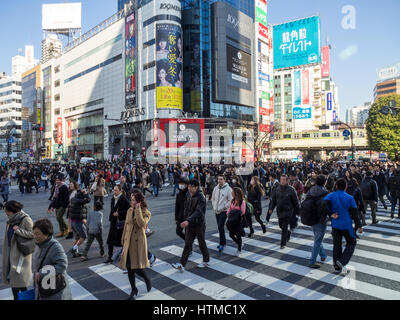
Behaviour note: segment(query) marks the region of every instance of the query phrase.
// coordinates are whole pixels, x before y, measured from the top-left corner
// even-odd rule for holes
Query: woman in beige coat
[[[100,202],[104,204],[104,195],[106,194],[105,187],[105,181],[102,176],[100,173],[96,178],[95,181],[96,185],[95,186],[96,188],[91,187],[95,190],[93,190],[94,198],[94,202],[100,201]]]
[[[5,203],[4,210],[8,218],[4,240],[2,256],[2,278],[4,283],[12,288],[14,299],[17,301],[18,293],[22,291],[26,291],[31,281],[32,275],[32,254],[25,256],[18,250],[16,237],[19,236],[28,239],[33,239],[33,222],[29,215],[22,211],[23,205],[16,201],[12,200]]]
[[[122,238],[122,243],[123,247],[120,264],[123,269],[127,268],[129,280],[132,290],[128,300],[135,300],[135,297],[138,293],[135,282],[135,274],[137,274],[145,280],[148,293],[151,289],[151,282],[144,269],[149,267],[150,265],[148,258],[148,254],[146,232],[146,226],[150,219],[151,215],[147,207],[143,194],[140,192],[136,192],[131,195],[131,207],[127,213]]]

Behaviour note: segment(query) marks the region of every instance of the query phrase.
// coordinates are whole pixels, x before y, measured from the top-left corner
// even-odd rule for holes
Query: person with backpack
[[[327,225],[327,216],[323,209],[323,201],[325,197],[329,192],[324,186],[326,182],[326,178],[324,175],[320,175],[315,178],[315,185],[311,187],[306,196],[305,200],[302,202],[300,210],[301,220],[304,225],[312,226],[314,237],[314,243],[309,264],[309,268],[317,269],[322,266],[316,262],[318,255],[319,255],[323,263],[326,259],[326,254],[322,244]]]
[[[212,204],[215,214],[217,222],[219,234],[219,243],[218,247],[219,253],[223,251],[226,245],[225,228],[225,224],[227,217],[227,212],[231,204],[232,199],[232,189],[226,181],[225,176],[219,174],[218,179],[218,184],[214,189],[212,193]]]
[[[361,184],[361,188],[362,196],[364,200],[364,206],[366,211],[369,205],[371,209],[372,223],[373,224],[378,224],[378,219],[377,221],[376,216],[378,197],[378,188],[376,183],[373,179],[372,176],[372,172],[368,171],[367,170],[366,175]]]
[[[22,210],[24,205],[16,201],[12,200],[5,203],[4,207],[4,211],[7,217],[7,222],[2,251],[2,280],[5,285],[11,287],[14,298],[14,300],[17,300],[19,292],[26,291],[32,277],[32,256],[35,246],[33,231],[33,222],[30,216]],[[25,244],[27,240],[31,245],[28,251],[22,250],[21,239]]]
[[[337,273],[348,274],[346,267],[352,256],[356,247],[357,242],[353,228],[352,219],[355,223],[356,228],[361,234],[363,230],[359,219],[357,207],[354,199],[355,198],[344,192],[347,186],[345,179],[339,178],[335,186],[336,191],[327,195],[324,199],[323,206],[331,220],[332,227],[333,247],[333,265]],[[346,246],[344,252],[342,246],[342,240],[344,236],[346,242]]]
[[[228,218],[227,225],[228,230],[231,238],[237,245],[237,249],[236,256],[240,256],[243,247],[242,242],[242,238],[245,234],[244,229],[246,219],[245,216],[247,207],[244,195],[242,189],[238,187],[234,187],[232,193],[233,198],[231,202],[230,206],[226,214]]]
[[[272,191],[271,204],[269,210],[269,214],[272,214],[273,210],[277,207],[277,213],[279,222],[279,226],[282,230],[281,239],[281,249],[285,248],[286,244],[290,239],[291,233],[288,229],[290,223],[294,216],[296,216],[299,212],[299,203],[296,192],[294,188],[288,184],[288,177],[286,174],[282,174],[280,178],[280,185]]]
[[[264,194],[263,188],[261,185],[260,180],[257,176],[253,176],[250,181],[250,184],[248,190],[247,199],[248,203],[250,203],[254,209],[254,215],[256,220],[260,225],[262,229],[263,233],[266,233],[266,227],[261,219],[262,211],[262,206],[261,199]],[[252,219],[251,214],[246,213],[246,218],[247,224],[250,228],[250,232],[248,236],[250,238],[254,234],[254,230],[252,224]]]

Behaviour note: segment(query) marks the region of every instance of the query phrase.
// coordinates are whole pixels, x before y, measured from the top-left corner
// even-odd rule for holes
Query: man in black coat
[[[180,262],[181,263],[173,263],[172,267],[183,273],[184,268],[192,251],[193,243],[196,237],[197,237],[200,249],[203,256],[203,262],[197,266],[200,268],[208,267],[209,258],[209,254],[205,240],[205,234],[206,226],[205,222],[206,200],[204,195],[199,188],[200,184],[198,180],[190,180],[188,184],[188,188],[190,195],[185,202],[184,213],[184,217],[185,221],[180,224],[181,228],[185,228],[185,245]]]
[[[281,240],[281,249],[285,248],[287,241],[290,241],[291,232],[287,229],[294,215],[299,215],[299,203],[295,189],[288,184],[288,177],[286,174],[282,174],[280,180],[280,186],[274,189],[272,193],[269,214],[272,214],[273,210],[277,207],[277,213],[279,221],[279,225],[282,231]]]
[[[373,180],[372,175],[373,175],[371,171],[367,171],[366,176],[362,182],[360,187],[364,201],[364,207],[366,211],[369,205],[371,209],[371,213],[372,219],[373,220],[372,224],[375,224],[379,222],[376,220],[376,216],[378,197],[378,188],[376,182]]]
[[[65,220],[64,221],[64,216],[66,212],[66,208],[68,207],[69,203],[69,193],[67,185],[64,182],[64,177],[61,173],[55,180],[55,187],[54,192],[52,196],[52,201],[48,208],[48,214],[55,209],[56,213],[57,220],[59,224],[60,232],[56,236],[57,238],[62,237],[68,235],[68,227]]]
[[[381,170],[380,166],[376,164],[375,169],[373,176],[373,180],[377,183],[379,200],[380,200],[386,210],[387,210],[387,206],[383,197],[385,194],[386,183],[386,179],[385,175]]]
[[[151,184],[153,185],[154,195],[156,197],[158,197],[158,193],[160,188],[161,182],[162,180],[161,175],[158,169],[156,168],[154,168],[150,175]]]

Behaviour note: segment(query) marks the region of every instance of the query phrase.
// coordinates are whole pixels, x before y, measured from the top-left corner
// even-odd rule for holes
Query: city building
[[[12,57],[12,76],[17,78],[21,78],[22,73],[32,68],[40,62],[34,58],[34,46],[26,45],[25,48],[25,56],[19,55]]]
[[[41,130],[35,130],[37,125],[41,125],[42,96],[41,83],[41,65],[37,65],[37,66],[27,71],[22,74],[21,87],[22,94],[21,95],[21,109],[22,131],[21,147],[22,149],[22,156],[23,162],[38,155],[40,147],[41,136]]]
[[[129,3],[129,0],[118,0],[118,11],[120,11],[124,9],[124,5],[127,3]]]
[[[338,89],[330,76],[330,46],[321,47],[320,34],[320,20],[318,16],[297,20],[274,26],[273,38],[274,58],[274,126],[278,132],[297,132],[313,130],[318,130],[321,125],[328,125],[338,119],[340,109],[338,95]]]
[[[53,58],[59,57],[62,53],[62,43],[58,38],[57,34],[49,34],[46,38],[42,40],[42,58],[41,63],[45,63]]]
[[[362,106],[356,106],[347,110],[346,115],[346,123],[353,126],[362,127],[365,125],[366,121],[368,119],[369,111],[370,107],[371,109],[371,102],[367,102]]]
[[[381,69],[377,70],[377,81],[376,85],[374,89],[374,101],[381,97],[387,96],[393,94],[400,94],[400,62],[391,66]]]
[[[12,76],[7,76],[4,72],[0,76],[0,158],[5,158],[9,156],[14,160],[21,157],[21,84],[20,77]],[[11,145],[11,150],[8,150],[9,142]],[[11,151],[9,155],[7,152]]]

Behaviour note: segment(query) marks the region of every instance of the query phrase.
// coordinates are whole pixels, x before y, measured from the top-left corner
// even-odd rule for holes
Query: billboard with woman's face
[[[173,24],[157,24],[156,29],[156,62],[157,84],[157,108],[159,109],[164,108],[183,109],[183,73],[182,62],[183,52],[181,27]]]
[[[126,107],[132,107],[136,105],[137,96],[136,87],[136,36],[135,13],[129,14],[126,19],[125,30],[125,63],[126,95]]]

